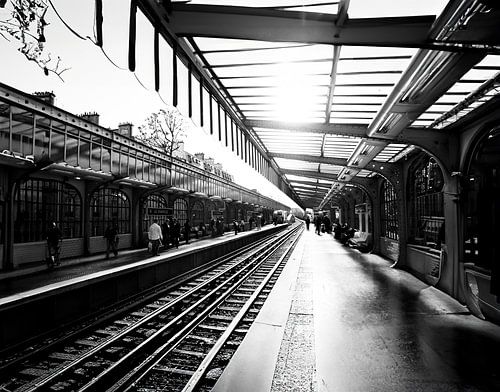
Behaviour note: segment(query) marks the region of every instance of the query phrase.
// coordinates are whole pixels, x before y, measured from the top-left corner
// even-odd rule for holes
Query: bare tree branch
[[[0,19],[0,36],[10,42],[8,36],[14,38],[20,45],[18,49],[29,61],[32,61],[40,67],[46,75],[53,73],[63,80],[61,76],[68,68],[61,68],[59,56],[56,61],[45,49],[45,27],[49,24],[44,20],[49,6],[46,0],[10,0],[9,4],[11,9],[8,17],[4,19]]]
[[[144,125],[138,127],[139,134],[136,138],[149,146],[157,148],[166,153],[171,160],[174,152],[178,150],[185,135],[187,125],[185,120],[175,107],[167,107],[166,109],[162,109],[155,113],[152,113],[145,121]]]

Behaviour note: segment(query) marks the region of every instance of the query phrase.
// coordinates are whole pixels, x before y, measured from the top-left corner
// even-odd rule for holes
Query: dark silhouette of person
[[[167,249],[169,248],[170,244],[170,222],[168,218],[162,223],[161,227],[162,231],[164,248]]]
[[[309,215],[306,215],[305,222],[307,231],[308,230],[309,230],[310,223],[310,219]]]
[[[187,219],[185,223],[184,224],[184,233],[185,243],[188,244],[190,235],[191,227],[189,220]]]
[[[172,227],[171,225],[171,230],[172,244],[178,248],[179,244],[180,233],[181,229],[180,224],[177,220],[178,219],[174,218],[173,223]]]
[[[233,220],[233,229],[235,233],[235,235],[237,235],[239,230],[238,224],[236,220]]]
[[[318,215],[315,219],[315,230],[316,234],[321,235],[321,231],[322,217]]]
[[[61,231],[55,222],[52,222],[47,230],[47,237],[46,237],[48,249],[49,256],[53,264],[58,265],[59,263],[59,257],[61,246],[60,246],[62,239],[62,235]]]
[[[115,259],[118,255],[117,247],[118,243],[117,242],[118,228],[116,224],[108,224],[104,234],[104,238],[105,238],[107,243],[106,252],[106,259],[110,259],[109,258],[110,249],[113,252]]]
[[[216,222],[214,218],[213,217],[210,221],[209,225],[211,233],[211,237],[214,238],[216,235]]]

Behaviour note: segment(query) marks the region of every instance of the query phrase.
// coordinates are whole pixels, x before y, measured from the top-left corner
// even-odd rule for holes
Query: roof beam
[[[282,172],[286,175],[288,174],[293,175],[312,178],[317,179],[323,179],[331,181],[337,181],[337,176],[333,174],[319,173],[316,171],[300,170],[286,169],[282,169]]]
[[[297,190],[300,194],[300,191],[311,191],[315,192],[328,191],[330,188],[330,186],[310,186],[298,184],[294,184],[296,185],[292,185],[296,191]]]
[[[358,137],[366,137],[367,126],[362,124],[332,124],[310,123],[292,123],[269,120],[245,120],[246,127],[259,128],[278,129],[304,132],[339,135]]]
[[[330,76],[330,82],[327,103],[325,110],[325,124],[328,124],[330,121],[331,111],[334,93],[336,82],[337,71],[337,67],[340,55],[340,51],[341,47],[338,45],[333,45],[333,53],[332,66]],[[339,12],[338,17],[336,21],[336,27],[340,29],[344,24],[348,17],[347,12],[349,5],[349,0],[341,0],[339,7]],[[323,146],[322,148],[322,156],[323,154]],[[323,145],[324,147],[324,140]]]
[[[287,11],[249,7],[201,5],[173,3],[169,21],[170,28],[179,36],[197,36],[282,42],[345,45],[414,47],[426,44],[427,34],[434,21],[435,16],[397,17],[384,18],[346,19],[340,29],[336,24],[343,14],[335,15],[309,12]]]
[[[295,186],[295,184],[299,184],[312,186],[317,187],[323,187],[329,190],[332,184],[326,183],[322,183],[310,181],[300,180],[289,180],[292,186]]]
[[[359,168],[356,166],[348,166],[348,159],[340,158],[320,157],[312,155],[297,154],[283,153],[270,153],[270,157],[277,158],[299,160],[309,162],[327,164],[349,168]],[[376,172],[385,176],[392,175],[397,169],[395,163],[373,161],[362,168],[365,170]]]

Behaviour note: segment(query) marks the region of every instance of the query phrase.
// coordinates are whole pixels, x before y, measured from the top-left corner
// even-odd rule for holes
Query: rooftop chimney
[[[82,114],[79,117],[96,125],[99,125],[99,114],[95,112],[86,112]]]
[[[32,95],[39,99],[46,102],[51,105],[54,106],[55,104],[55,95],[53,92],[49,92],[45,91],[47,92],[36,92]]]
[[[120,123],[117,130],[115,132],[121,135],[131,138],[132,136],[132,132],[133,124],[128,122],[126,123]]]

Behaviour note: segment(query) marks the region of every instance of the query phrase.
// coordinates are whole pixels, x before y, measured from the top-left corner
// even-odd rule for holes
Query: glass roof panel
[[[326,185],[330,185],[334,182],[332,181],[322,179],[318,179],[310,180],[312,179],[308,176],[299,176],[290,174],[286,174],[287,179],[290,181],[306,181],[311,182],[311,181],[320,183],[321,185],[328,184]]]
[[[407,145],[405,144],[391,143],[384,148],[374,159],[374,161],[384,162],[388,162],[399,154],[405,149],[407,148]]]
[[[241,77],[241,75],[238,77],[234,77],[222,79],[222,83],[227,87],[242,86],[280,86],[280,79],[275,76],[271,76],[269,75],[261,77]],[[331,78],[327,75],[315,75],[311,74],[309,75],[301,75],[302,80],[313,85],[322,85],[329,84]]]
[[[204,47],[200,48],[205,57],[211,65],[224,64],[265,63],[273,62],[286,64],[290,62],[305,61],[313,62],[319,60],[331,60],[333,53],[332,47],[328,45],[297,45],[285,47],[282,45],[270,48],[265,46],[260,48],[259,47],[249,48],[235,48],[230,51],[213,51]]]
[[[356,175],[359,177],[368,177],[372,176],[373,172],[368,170],[362,170]]]
[[[456,121],[460,118],[471,112],[472,109],[479,106],[493,96],[497,94],[493,88],[484,92],[473,101],[471,101],[460,110],[456,109],[469,96],[480,90],[485,82],[494,78],[500,71],[500,55],[488,55],[480,62],[470,70],[441,97],[425,112],[420,115],[418,119],[420,124],[433,127],[442,128]],[[421,122],[426,120],[431,120],[426,123]],[[454,93],[464,93],[462,94],[452,94]]]
[[[351,89],[347,89],[346,92],[341,93],[337,90],[341,88],[335,88],[335,94],[333,98],[333,104],[343,104],[350,105],[354,104],[375,107],[377,107],[385,101],[386,93],[371,94],[367,95],[368,93],[363,94],[355,95]]]
[[[189,4],[217,5],[222,6],[239,6],[250,7],[269,8],[288,9],[286,10],[332,13],[336,13],[338,9],[338,5],[339,1],[325,1],[309,0],[297,2],[296,0],[254,0],[250,1],[232,0],[188,0]],[[173,3],[186,3],[186,0],[172,0]],[[322,11],[317,10],[321,7]]]
[[[321,173],[338,175],[338,174],[343,168],[343,166],[321,164]],[[334,178],[331,179],[334,180]]]
[[[423,0],[407,2],[406,1],[390,0],[377,0],[376,2],[363,0],[351,0],[349,7],[349,16],[352,18],[370,18],[379,17],[402,16],[435,15],[439,15],[446,5],[448,1],[446,0]]]
[[[323,123],[329,118],[329,124],[370,124],[407,68],[418,49],[410,48],[341,46],[330,109],[326,107],[330,90],[333,49],[331,45],[324,45],[194,37],[195,42],[201,51],[200,56],[204,57],[211,66],[211,71],[235,102],[245,119],[253,119]],[[330,158],[349,159],[359,143],[359,138],[345,138],[315,133],[255,128],[254,131],[266,149],[272,153],[310,154]],[[468,72],[418,118],[411,126],[426,127],[451,110],[475,90],[500,71],[500,56],[489,55]],[[403,2],[396,0],[380,0],[376,2],[365,0],[350,0],[348,12],[350,20],[358,18],[439,15],[447,4],[448,0],[420,0],[416,2]],[[297,12],[304,11],[338,13],[338,1],[328,3],[315,0],[256,0],[252,1],[232,0],[190,0],[188,4],[204,4],[272,8]],[[336,175],[342,167],[304,161],[274,158],[278,165],[283,168],[318,171]],[[374,159],[380,162],[396,161],[408,153],[408,145],[391,142]],[[443,122],[440,126],[445,126],[498,93],[495,89]],[[357,176],[363,177],[370,176],[374,173],[363,169]],[[314,181],[314,175],[302,177],[308,181]],[[310,185],[296,184],[297,187],[307,189]]]
[[[214,68],[213,69],[219,77],[239,76],[266,75],[270,75],[283,76],[281,75],[324,74],[330,72],[331,68],[331,59],[325,59],[321,61],[310,62],[284,63],[277,63],[269,60],[261,63],[255,62],[251,63],[248,61],[249,55],[246,55],[247,60],[244,64],[233,66],[228,65]]]
[[[275,158],[276,163],[283,169],[300,170],[312,171],[316,170],[318,165],[317,163],[301,161],[302,160],[295,160],[279,158]]]

